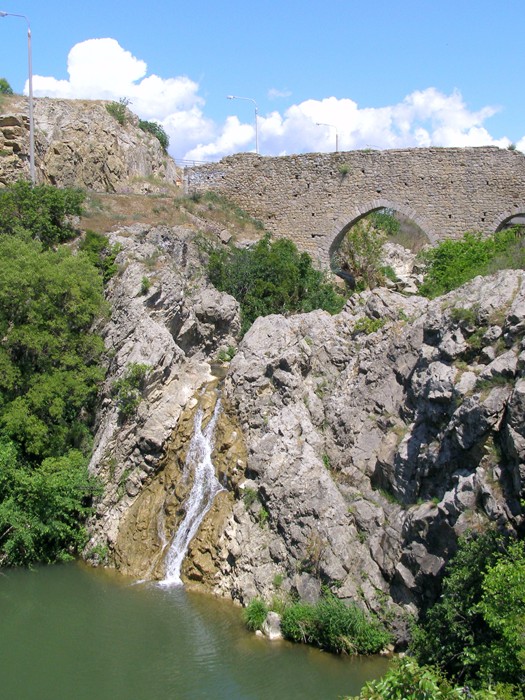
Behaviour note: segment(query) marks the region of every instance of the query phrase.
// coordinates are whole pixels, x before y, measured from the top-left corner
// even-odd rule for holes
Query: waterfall
[[[187,479],[192,469],[194,475],[192,488],[185,502],[185,515],[177,530],[169,549],[165,562],[165,578],[159,583],[166,586],[181,584],[180,571],[186,552],[202,521],[209,510],[217,493],[224,490],[215,476],[215,469],[211,459],[213,447],[213,435],[220,408],[220,401],[217,402],[213,415],[206,428],[202,430],[203,411],[199,409],[196,415],[194,423],[194,432],[189,447],[184,469],[185,478]]]

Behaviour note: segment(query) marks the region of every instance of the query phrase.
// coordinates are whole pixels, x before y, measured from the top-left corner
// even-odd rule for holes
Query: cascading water
[[[183,561],[190,543],[197,531],[203,519],[211,507],[215,497],[220,491],[224,490],[215,476],[215,469],[211,459],[213,447],[213,435],[220,408],[220,401],[217,401],[213,415],[206,428],[202,430],[203,411],[199,409],[195,417],[193,437],[190,442],[184,470],[186,479],[193,468],[194,474],[193,484],[185,505],[186,513],[178,528],[165,560],[165,577],[159,584],[166,586],[181,585],[180,572]]]

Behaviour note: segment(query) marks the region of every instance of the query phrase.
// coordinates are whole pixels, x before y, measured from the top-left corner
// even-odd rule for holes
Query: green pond
[[[153,700],[166,698],[181,700],[335,700],[349,694],[357,694],[364,682],[385,673],[388,662],[380,658],[341,658],[304,646],[281,642],[269,642],[250,633],[243,627],[240,609],[229,602],[204,595],[185,591],[182,587],[165,588],[152,584],[139,584],[107,572],[73,564],[32,570],[0,570],[0,699],[5,700]]]

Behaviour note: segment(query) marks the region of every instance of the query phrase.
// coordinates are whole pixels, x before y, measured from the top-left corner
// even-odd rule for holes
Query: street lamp
[[[335,129],[335,152],[338,152],[338,134],[337,127],[331,124],[321,123],[316,123],[317,126],[326,126]]]
[[[258,147],[258,108],[255,99],[247,97],[241,97],[233,95],[228,95],[226,99],[238,99],[252,101],[255,106],[255,146],[256,154],[259,154]]]
[[[18,14],[2,11],[0,11],[0,17],[5,17],[9,16],[23,18],[27,22],[28,50],[28,72],[29,94],[29,113],[30,135],[30,175],[32,184],[36,185],[35,165],[34,132],[33,101],[33,86],[31,36],[31,31],[29,19],[24,14]]]

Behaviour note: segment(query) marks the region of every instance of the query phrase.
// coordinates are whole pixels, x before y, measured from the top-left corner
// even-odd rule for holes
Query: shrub
[[[143,276],[141,280],[141,283],[140,294],[144,296],[144,295],[148,294],[149,291],[151,287],[151,281],[147,276]]]
[[[79,246],[80,250],[85,253],[94,266],[98,268],[102,273],[103,281],[106,283],[117,273],[118,267],[115,262],[116,257],[122,248],[120,244],[110,245],[108,237],[104,235],[91,230],[87,230]]]
[[[117,102],[114,101],[106,105],[106,109],[109,114],[121,125],[125,125],[127,121],[127,108],[131,101],[127,98],[119,98],[121,99]]]
[[[48,185],[41,185],[33,186],[28,181],[20,180],[14,184],[0,190],[0,234],[29,236],[39,241],[47,248],[69,240],[78,234],[71,223],[71,217],[81,216],[84,195],[80,190],[72,189],[61,189]]]
[[[260,598],[254,598],[243,611],[243,618],[244,622],[248,628],[253,631],[261,629],[263,624],[266,619],[268,612],[268,607],[264,601]]]
[[[382,270],[382,249],[386,237],[385,233],[375,227],[370,219],[366,218],[356,223],[346,234],[336,255],[336,264],[353,279],[352,287],[361,291],[367,288],[372,288],[376,287],[384,282],[384,274]]]
[[[320,308],[333,313],[339,312],[344,304],[344,299],[327,280],[324,274],[313,267],[310,256],[306,253],[299,253],[294,243],[287,239],[279,239],[273,243],[267,235],[250,249],[238,249],[233,247],[212,250],[209,255],[208,272],[211,281],[219,291],[224,291],[235,297],[241,306],[242,326],[241,333],[245,333],[257,317],[275,313],[292,313],[309,311]]]
[[[8,81],[4,78],[0,78],[0,95],[12,95],[13,91]]]
[[[459,700],[463,698],[470,698],[474,700],[487,700],[491,698],[497,699],[496,694],[473,694],[470,690],[462,688],[453,688],[438,670],[430,667],[420,666],[413,658],[407,657],[395,661],[383,678],[367,683],[362,690],[359,696],[352,699],[348,698],[345,700]]]
[[[480,536],[472,535],[460,541],[457,553],[448,566],[442,588],[442,596],[414,628],[411,648],[418,661],[433,664],[440,668],[451,678],[478,687],[491,682],[509,683],[521,688],[525,682],[525,638],[522,632],[525,621],[525,550],[523,542],[508,543],[502,535],[490,531]]]
[[[369,616],[354,604],[348,604],[329,593],[315,605],[303,603],[295,603],[288,606],[283,613],[281,624],[283,635],[292,641],[309,643],[331,652],[353,654],[373,654],[378,652],[391,641],[391,637],[377,620]]]
[[[164,150],[167,151],[169,144],[169,137],[164,129],[161,125],[156,122],[147,121],[143,120],[139,120],[138,124],[140,129],[146,132],[150,133],[156,137]]]
[[[149,369],[149,365],[136,363],[131,363],[127,368],[123,376],[114,382],[112,392],[115,397],[120,414],[125,420],[134,415],[142,399],[142,392],[146,376]]]
[[[520,227],[513,227],[496,233],[492,236],[485,237],[477,233],[466,233],[460,240],[445,240],[436,247],[424,252],[420,257],[426,265],[426,272],[424,281],[419,290],[422,295],[433,298],[453,290],[478,275],[490,274],[498,269],[523,267],[525,262],[525,251],[521,237]]]

